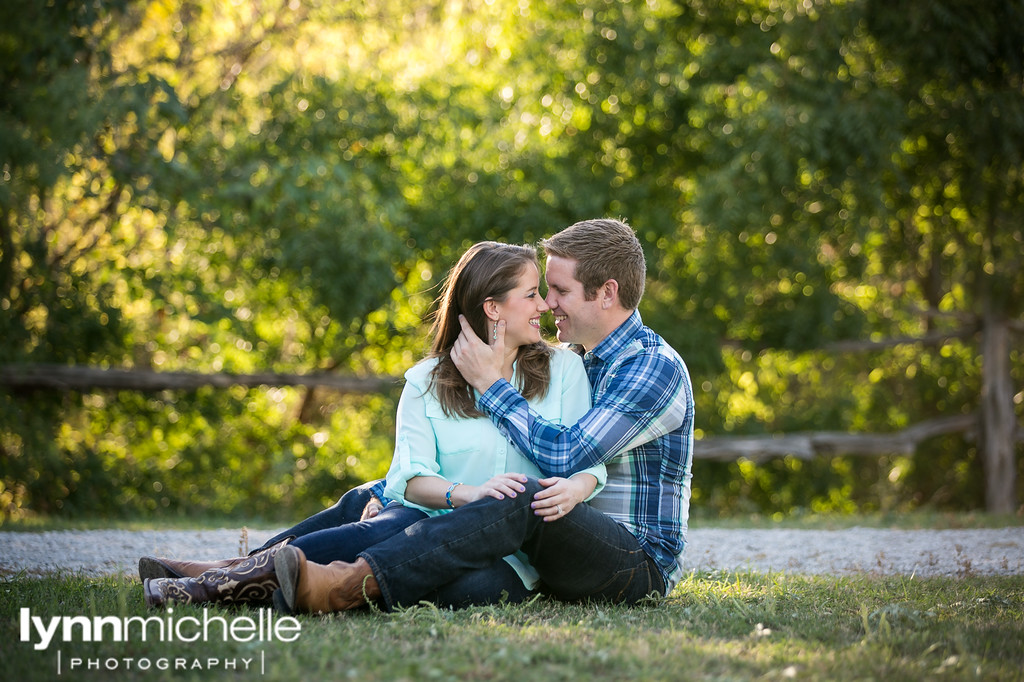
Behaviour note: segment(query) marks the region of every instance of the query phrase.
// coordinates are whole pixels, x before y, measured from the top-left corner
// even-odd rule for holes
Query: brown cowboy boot
[[[379,586],[367,562],[361,557],[351,564],[339,561],[324,565],[307,561],[303,552],[297,547],[287,546],[275,557],[275,565],[280,585],[280,597],[275,597],[275,605],[288,607],[282,610],[293,612],[326,613],[357,608],[380,596]]]
[[[151,578],[144,580],[144,595],[147,606],[155,608],[164,606],[167,602],[188,603],[268,601],[278,586],[273,559],[289,540],[285,540],[267,549],[237,560],[227,567],[208,570],[196,577],[172,578]]]
[[[188,577],[197,578],[207,571],[219,569],[230,569],[235,565],[241,563],[258,551],[253,551],[250,555],[214,561],[199,561],[177,560],[161,557],[145,556],[139,559],[138,569],[141,582],[151,578],[184,578]],[[289,536],[270,547],[282,545],[293,539],[296,536]]]

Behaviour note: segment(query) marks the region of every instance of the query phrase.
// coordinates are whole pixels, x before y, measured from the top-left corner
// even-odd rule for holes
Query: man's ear
[[[618,302],[618,282],[613,279],[609,279],[598,289],[598,296],[601,301],[601,305],[602,309],[610,309]]]
[[[483,310],[486,317],[492,321],[496,321],[500,318],[497,307],[497,302],[492,299],[487,299],[483,304]]]

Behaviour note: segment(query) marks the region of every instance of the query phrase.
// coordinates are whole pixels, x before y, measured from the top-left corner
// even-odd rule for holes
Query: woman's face
[[[505,338],[506,349],[516,348],[541,341],[540,322],[541,315],[550,309],[539,292],[539,272],[536,265],[529,263],[521,271],[516,285],[507,295],[504,301],[496,302],[498,319],[506,321]],[[488,332],[493,331],[493,323],[489,323]]]

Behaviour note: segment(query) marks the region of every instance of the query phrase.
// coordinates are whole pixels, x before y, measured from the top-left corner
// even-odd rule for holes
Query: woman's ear
[[[496,321],[500,318],[496,301],[492,299],[486,299],[483,304],[483,310],[486,317],[492,321]]]

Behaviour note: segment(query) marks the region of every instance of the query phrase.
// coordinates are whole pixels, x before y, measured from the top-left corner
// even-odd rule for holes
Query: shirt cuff
[[[377,481],[370,487],[369,492],[378,498],[383,504],[387,505],[387,499],[385,495],[386,481],[382,479]]]
[[[523,398],[506,379],[502,378],[497,381],[488,388],[486,392],[481,395],[478,401],[478,407],[485,413],[498,418],[503,418],[511,412],[516,402]]]

